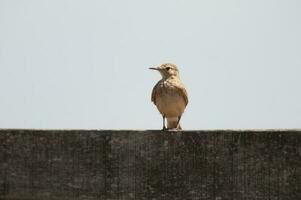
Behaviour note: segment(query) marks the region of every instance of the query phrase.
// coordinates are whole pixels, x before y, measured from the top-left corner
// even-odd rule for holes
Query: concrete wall
[[[155,200],[159,199],[232,200],[238,199],[281,200],[301,200],[301,131],[294,130],[280,131],[194,131],[172,132],[150,131],[123,131],[73,130],[69,131],[41,130],[0,130],[0,199],[37,199],[42,200],[55,199],[135,199],[139,200],[148,199]]]

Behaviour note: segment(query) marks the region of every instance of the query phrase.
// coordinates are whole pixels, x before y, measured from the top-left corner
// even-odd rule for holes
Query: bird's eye
[[[169,69],[170,71],[170,67],[166,67],[167,72]]]

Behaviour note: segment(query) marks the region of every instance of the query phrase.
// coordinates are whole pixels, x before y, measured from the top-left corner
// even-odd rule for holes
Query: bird
[[[165,63],[155,67],[150,67],[149,69],[158,71],[162,75],[162,79],[157,82],[152,91],[151,96],[151,100],[155,105],[161,114],[163,118],[163,126],[162,130],[182,130],[180,123],[181,117],[188,103],[188,95],[186,89],[181,81],[178,68],[175,64],[169,63]],[[167,128],[165,125],[165,118],[167,121]]]

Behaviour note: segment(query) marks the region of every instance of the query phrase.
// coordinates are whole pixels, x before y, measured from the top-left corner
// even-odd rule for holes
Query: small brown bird
[[[163,117],[163,130],[166,130],[165,121],[165,117],[167,120],[167,129],[181,130],[180,121],[182,115],[188,103],[188,97],[187,92],[179,77],[179,72],[177,66],[174,64],[169,63],[165,63],[157,67],[152,67],[148,69],[150,69],[159,71],[162,77],[162,78],[154,87],[152,91],[151,100],[156,106]]]

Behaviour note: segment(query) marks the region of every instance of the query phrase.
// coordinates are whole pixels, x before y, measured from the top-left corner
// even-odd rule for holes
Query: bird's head
[[[174,76],[179,77],[179,73],[178,69],[176,65],[171,63],[164,63],[166,64],[161,64],[161,65],[157,67],[152,67],[148,69],[150,69],[159,71],[162,76],[163,80],[164,79]]]

